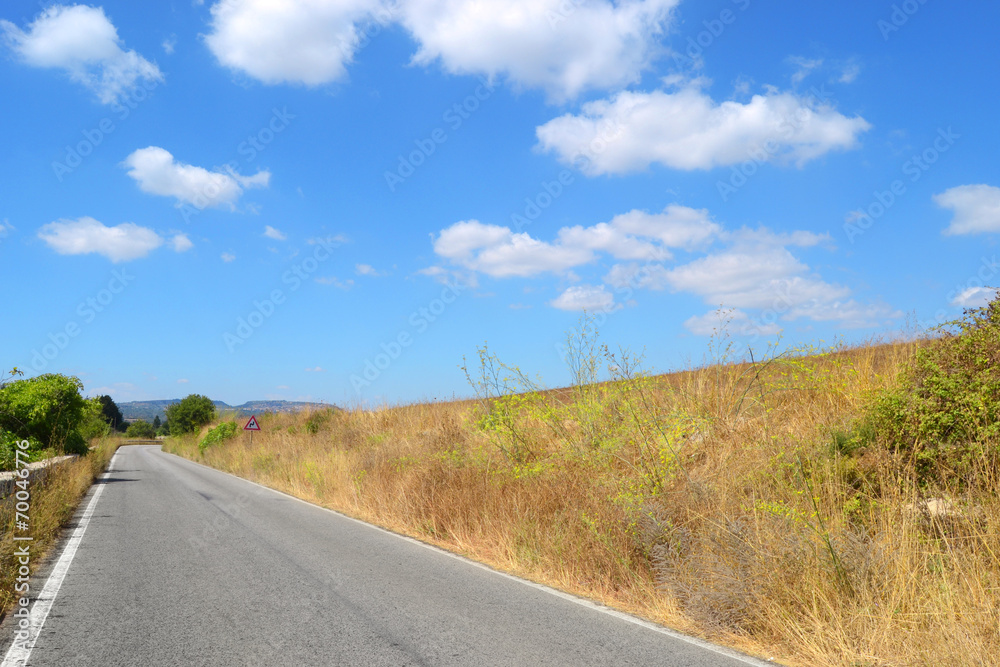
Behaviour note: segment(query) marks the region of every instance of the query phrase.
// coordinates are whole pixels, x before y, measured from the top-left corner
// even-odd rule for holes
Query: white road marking
[[[76,528],[68,541],[47,580],[43,589],[31,608],[28,620],[28,636],[25,641],[12,643],[0,667],[23,667],[27,662],[62,584],[65,578],[95,509],[98,500],[106,484],[98,484]],[[112,472],[118,453],[116,452],[109,464],[107,471],[101,475],[98,481],[106,480]]]

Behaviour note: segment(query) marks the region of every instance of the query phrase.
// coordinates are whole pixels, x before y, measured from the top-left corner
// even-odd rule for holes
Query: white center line
[[[68,571],[95,509],[98,500],[106,485],[99,483],[84,512],[77,527],[66,544],[43,589],[33,604],[28,618],[27,637],[23,642],[15,641],[8,651],[0,667],[22,667],[26,665],[43,626]],[[98,480],[103,482],[111,475],[118,453],[116,452],[109,464],[107,471]]]

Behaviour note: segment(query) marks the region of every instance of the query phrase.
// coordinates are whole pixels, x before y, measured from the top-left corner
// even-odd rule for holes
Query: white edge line
[[[0,667],[21,667],[26,665],[39,635],[65,578],[96,508],[96,504],[106,484],[96,484],[108,478],[113,469],[118,452],[116,451],[109,463],[106,471],[95,481],[96,489],[81,517],[77,526],[64,547],[43,588],[31,608],[28,620],[28,638],[19,644],[16,640],[9,649]]]
[[[366,527],[406,541],[481,569],[599,612],[694,645],[756,667],[773,667],[780,664],[773,661],[765,661],[713,643],[680,632],[638,617],[572,594],[498,570],[485,564],[406,535],[395,532],[305,500],[231,473],[211,467],[171,453],[160,450],[163,453],[214,472],[229,476],[273,493],[330,513]],[[5,662],[1,667],[7,667]]]

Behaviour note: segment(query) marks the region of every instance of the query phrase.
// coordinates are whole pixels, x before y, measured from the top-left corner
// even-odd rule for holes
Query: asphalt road
[[[509,576],[225,474],[163,453],[155,445],[120,448],[112,469],[100,483],[102,492],[27,662],[34,666],[138,666],[361,665],[372,666],[437,665],[596,665],[732,666],[764,663],[700,643]],[[9,619],[0,629],[8,646],[13,632]]]

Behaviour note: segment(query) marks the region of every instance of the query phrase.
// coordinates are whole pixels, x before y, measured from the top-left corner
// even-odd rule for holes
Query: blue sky
[[[0,281],[6,314],[1,335],[4,367],[78,375],[90,394],[109,393],[119,402],[200,393],[235,404],[261,397],[363,405],[469,395],[459,364],[485,342],[498,356],[555,386],[570,379],[558,347],[585,309],[597,316],[604,342],[645,352],[648,367],[662,372],[701,362],[721,318],[739,346],[861,340],[951,318],[993,296],[1000,217],[998,92],[988,76],[998,62],[998,5],[933,1],[829,3],[667,0],[289,0],[66,5],[10,1],[0,11],[0,107],[5,135],[0,162]]]

